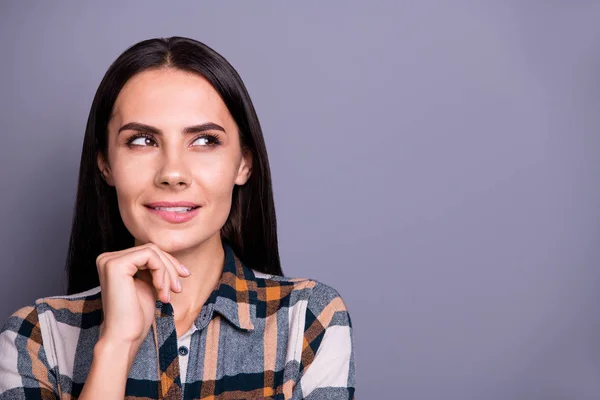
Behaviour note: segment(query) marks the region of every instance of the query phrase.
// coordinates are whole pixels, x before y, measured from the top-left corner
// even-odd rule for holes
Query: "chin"
[[[210,240],[215,235],[202,232],[176,232],[165,230],[165,231],[157,234],[157,231],[152,235],[148,235],[149,239],[147,242],[151,242],[157,245],[162,250],[169,253],[181,252],[195,248]],[[220,230],[215,233],[220,234]]]
[[[162,250],[166,252],[178,252],[195,246],[198,243],[193,243],[188,239],[183,238],[176,234],[170,233],[166,233],[162,235],[161,234],[143,235],[143,238],[136,238],[135,241],[136,245],[142,245],[148,243],[153,243],[159,247]]]
[[[165,251],[170,253],[179,252],[183,251],[196,246],[197,244],[189,240],[181,239],[174,237],[174,234],[169,237],[157,237],[153,242],[160,248]]]

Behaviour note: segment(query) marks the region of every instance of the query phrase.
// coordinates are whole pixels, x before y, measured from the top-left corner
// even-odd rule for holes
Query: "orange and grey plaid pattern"
[[[128,376],[125,394],[125,399],[354,399],[354,350],[351,320],[343,300],[333,288],[313,280],[266,275],[250,269],[241,262],[228,243],[224,241],[225,263],[220,283],[202,308],[185,340],[177,336],[173,310],[170,304],[157,301],[154,323],[136,356]],[[98,287],[76,295],[48,297],[36,300],[34,305],[22,308],[9,317],[0,332],[0,399],[76,399],[81,392],[91,365],[94,346],[98,339],[102,318],[101,291]],[[185,371],[181,370],[182,357],[186,357]]]

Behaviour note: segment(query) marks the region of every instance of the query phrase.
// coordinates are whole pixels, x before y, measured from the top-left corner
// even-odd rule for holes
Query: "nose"
[[[157,172],[155,182],[157,186],[164,187],[168,187],[182,189],[188,187],[191,183],[191,174],[185,163],[184,157],[182,154],[175,152],[171,152],[162,154],[162,164]]]

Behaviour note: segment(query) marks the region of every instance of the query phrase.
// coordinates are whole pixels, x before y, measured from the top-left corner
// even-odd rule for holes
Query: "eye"
[[[156,143],[152,134],[140,132],[135,134],[128,139],[126,143],[127,145],[131,146],[146,147],[153,144],[156,145]],[[213,147],[221,144],[218,136],[211,134],[203,134],[194,140],[194,143],[201,142],[200,147]]]
[[[198,142],[203,143],[205,143],[200,146],[202,147],[207,147],[216,146],[220,144],[221,143],[217,136],[216,135],[208,134],[204,134],[200,136],[194,141],[194,143]]]
[[[139,146],[143,147],[149,144],[149,142],[154,142],[154,140],[151,134],[143,133],[137,133],[127,140],[127,145]],[[137,142],[139,143],[134,143]]]

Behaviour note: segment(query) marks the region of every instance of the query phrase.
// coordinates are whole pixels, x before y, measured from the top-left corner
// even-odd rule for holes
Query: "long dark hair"
[[[107,158],[107,127],[116,98],[127,81],[136,74],[152,68],[169,67],[199,74],[209,81],[220,95],[237,125],[242,148],[252,151],[252,171],[249,179],[243,186],[234,186],[230,215],[220,232],[222,240],[230,244],[239,259],[254,270],[282,276],[278,247],[275,212],[268,158],[261,127],[249,95],[239,75],[226,59],[205,44],[192,39],[181,37],[147,39],[132,46],[120,55],[108,69],[97,90],[90,111],[83,143],[75,208],[66,264],[68,279],[67,294],[74,294],[99,286],[96,259],[102,252],[122,250],[134,246],[134,239],[124,225],[119,212],[115,188],[107,184],[102,178],[97,162],[99,152]]]

